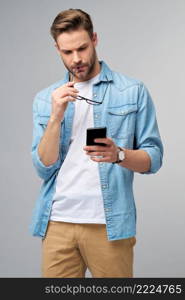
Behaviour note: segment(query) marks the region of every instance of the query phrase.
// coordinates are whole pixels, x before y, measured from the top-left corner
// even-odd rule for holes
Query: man
[[[39,175],[44,180],[37,202],[32,224],[32,234],[42,237],[42,277],[84,277],[86,269],[89,269],[93,277],[133,277],[133,249],[136,242],[136,211],[132,187],[134,171],[144,174],[151,174],[157,172],[162,165],[163,148],[158,129],[153,102],[147,90],[141,81],[129,78],[111,70],[103,61],[99,61],[95,50],[97,43],[97,34],[93,32],[93,27],[90,15],[79,9],[69,9],[58,14],[51,27],[51,33],[54,39],[57,50],[65,66],[68,71],[64,80],[58,82],[43,90],[36,95],[33,106],[34,126],[32,153],[33,163]],[[107,145],[101,146],[86,146],[86,130],[90,127],[102,127],[107,126],[107,138],[94,140]]]

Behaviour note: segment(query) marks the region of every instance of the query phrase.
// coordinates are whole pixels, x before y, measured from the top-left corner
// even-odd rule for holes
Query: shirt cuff
[[[150,147],[146,148],[139,148],[139,150],[143,150],[143,151],[147,152],[148,156],[149,155],[151,163],[150,168],[148,171],[144,172],[139,172],[142,174],[153,174],[157,172],[160,168],[162,164],[162,160],[160,152],[158,148],[154,147]]]

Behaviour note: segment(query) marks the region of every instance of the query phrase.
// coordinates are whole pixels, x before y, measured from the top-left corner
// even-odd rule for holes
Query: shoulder
[[[118,89],[122,91],[126,89],[134,88],[135,89],[141,88],[142,85],[143,87],[143,82],[141,80],[131,77],[119,72],[113,71],[112,70],[112,75],[113,81]]]
[[[112,88],[112,92],[117,94],[117,99],[120,99],[120,105],[121,103],[132,104],[136,104],[140,106],[143,103],[152,101],[148,90],[143,81],[133,77],[131,77],[122,73],[114,71],[112,71],[112,84],[113,82]],[[115,101],[118,102],[118,100]]]

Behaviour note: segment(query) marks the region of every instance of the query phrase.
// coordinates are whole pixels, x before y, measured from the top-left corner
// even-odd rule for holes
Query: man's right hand
[[[73,82],[69,82],[58,88],[53,91],[52,96],[52,110],[50,120],[52,121],[56,121],[61,122],[62,118],[63,120],[64,113],[67,107],[68,103],[68,102],[72,102],[76,101],[76,97],[77,97],[79,91],[78,90],[74,88],[74,80]]]

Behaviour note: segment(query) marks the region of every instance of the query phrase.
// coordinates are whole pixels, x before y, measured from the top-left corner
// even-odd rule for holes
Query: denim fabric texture
[[[160,168],[162,164],[163,152],[163,147],[157,123],[154,105],[148,90],[142,82],[113,71],[107,66],[105,62],[100,61],[101,69],[99,80],[93,87],[93,100],[100,101],[105,97],[102,104],[93,106],[94,122],[94,127],[107,126],[107,136],[113,139],[116,145],[122,147],[129,149],[141,149],[147,152],[151,160],[151,167],[149,171],[141,174],[152,174],[157,172]],[[31,232],[34,236],[45,237],[52,206],[52,201],[56,185],[56,178],[62,164],[65,159],[69,148],[74,114],[74,103],[69,101],[61,126],[61,132],[59,158],[53,165],[45,166],[41,161],[38,154],[38,146],[48,122],[51,112],[51,95],[54,90],[65,83],[70,79],[68,71],[64,79],[39,92],[35,97],[33,104],[33,125],[32,158],[33,164],[39,176],[43,181],[36,203],[30,228]],[[131,237],[136,235],[136,209],[133,191],[133,184],[134,172],[128,169],[112,163],[99,163],[99,171],[106,221],[106,227],[108,240],[117,240]]]

